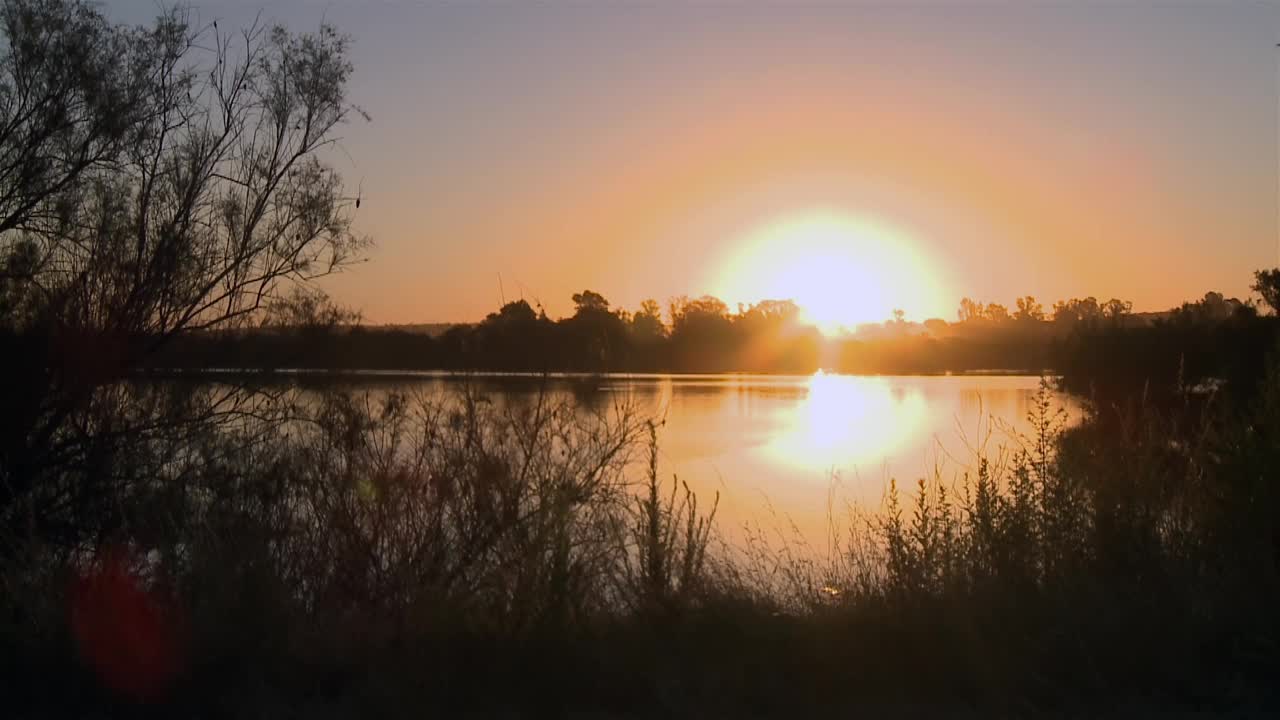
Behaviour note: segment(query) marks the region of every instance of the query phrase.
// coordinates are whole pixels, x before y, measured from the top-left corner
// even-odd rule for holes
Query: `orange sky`
[[[570,312],[569,294],[587,287],[630,309],[647,298],[720,291],[730,303],[758,299],[721,277],[753,230],[819,209],[887,225],[925,261],[917,274],[894,274],[892,303],[913,319],[953,317],[961,295],[1007,303],[1027,293],[1044,301],[1083,295],[1130,298],[1140,310],[1165,308],[1211,289],[1244,296],[1252,270],[1276,262],[1276,46],[1280,9],[1257,4],[1173,8],[1158,4],[877,6],[802,3],[494,6],[291,1],[266,4],[266,15],[309,29],[323,16],[354,36],[356,72],[350,94],[374,119],[346,129],[338,165],[365,196],[357,225],[378,243],[368,262],[325,285],[372,323],[476,320],[499,305],[499,273],[507,298],[540,299],[553,317]],[[204,15],[242,23],[265,4],[234,1],[199,5]],[[155,8],[146,0],[126,0],[116,13],[122,21],[142,22]]]

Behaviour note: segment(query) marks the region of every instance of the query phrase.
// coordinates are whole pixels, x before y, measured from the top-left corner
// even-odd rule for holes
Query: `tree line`
[[[732,309],[713,296],[672,298],[664,309],[654,300],[645,300],[635,312],[615,307],[601,293],[585,290],[572,296],[573,314],[556,320],[523,299],[509,302],[477,323],[454,325],[435,335],[402,328],[361,326],[354,315],[337,310],[320,295],[299,293],[279,304],[270,321],[251,328],[189,334],[152,359],[152,370],[216,368],[231,369],[421,370],[533,372],[717,372],[809,373],[821,368],[846,373],[936,373],[990,370],[1031,372],[1060,371],[1083,372],[1111,354],[1105,348],[1130,343],[1162,349],[1164,356],[1126,351],[1120,365],[1144,365],[1163,377],[1167,362],[1188,362],[1192,374],[1213,375],[1224,363],[1204,358],[1211,348],[1226,358],[1236,349],[1253,346],[1269,337],[1273,325],[1257,304],[1213,292],[1166,312],[1134,314],[1130,301],[1075,298],[1054,303],[1049,313],[1033,296],[1018,297],[1012,314],[1001,304],[961,299],[954,323],[937,318],[909,322],[900,309],[886,322],[860,325],[852,332],[828,338],[804,320],[802,309],[790,300],[768,300]]]

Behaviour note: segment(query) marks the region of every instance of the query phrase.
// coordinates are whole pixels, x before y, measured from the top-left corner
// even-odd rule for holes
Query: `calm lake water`
[[[718,527],[729,537],[736,536],[748,522],[769,531],[794,529],[815,548],[825,547],[830,507],[841,520],[851,502],[866,510],[879,508],[890,478],[911,487],[917,478],[941,471],[943,479],[957,478],[976,464],[977,452],[992,457],[1019,448],[1018,436],[1031,430],[1027,417],[1040,382],[1037,376],[981,375],[951,376],[762,376],[758,375],[654,376],[617,375],[587,380],[563,377],[544,381],[525,377],[471,376],[466,380],[487,393],[511,397],[540,392],[568,393],[581,405],[608,408],[621,401],[664,421],[659,429],[660,467],[668,483],[673,473],[697,492],[704,509],[719,491]],[[448,394],[460,380],[442,375],[372,379],[374,384]],[[1069,397],[1054,393],[1053,402],[1074,422],[1081,410]]]

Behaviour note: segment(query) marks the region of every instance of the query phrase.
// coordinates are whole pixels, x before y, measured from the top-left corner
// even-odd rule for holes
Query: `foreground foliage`
[[[921,479],[909,493],[892,484],[885,507],[847,522],[832,555],[822,559],[759,539],[729,548],[712,531],[713,502],[700,512],[696,497],[657,476],[653,427],[622,403],[593,412],[543,396],[498,402],[470,392],[446,401],[324,391],[257,394],[257,410],[215,432],[137,447],[118,470],[137,479],[108,489],[121,517],[112,532],[72,545],[11,536],[3,569],[5,672],[30,707],[76,710],[106,702],[243,712],[310,704],[318,711],[413,713],[423,708],[690,713],[885,708],[1084,710],[1133,704],[1141,708],[1263,709],[1275,705],[1278,502],[1270,474],[1280,456],[1280,377],[1273,373],[1247,409],[1191,401],[1177,414],[1134,405],[1098,408],[1082,426],[1064,430],[1044,387],[1031,414],[1036,432],[1008,452],[979,459],[969,474]],[[123,622],[153,641],[145,647],[93,624]],[[168,395],[218,392],[170,385]]]

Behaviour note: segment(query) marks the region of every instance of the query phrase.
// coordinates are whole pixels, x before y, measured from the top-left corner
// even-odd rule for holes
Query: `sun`
[[[832,211],[810,211],[791,215],[762,225],[735,244],[733,254],[721,268],[716,285],[720,296],[733,302],[751,303],[764,299],[792,299],[801,308],[804,319],[829,335],[852,329],[860,323],[881,322],[891,317],[894,308],[902,308],[910,318],[920,319],[938,312],[942,306],[940,285],[929,262],[919,255],[909,235],[885,224]]]

